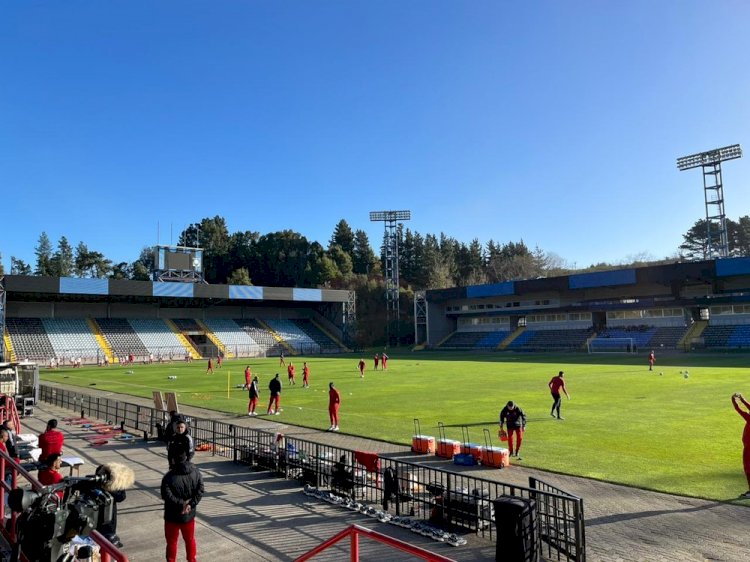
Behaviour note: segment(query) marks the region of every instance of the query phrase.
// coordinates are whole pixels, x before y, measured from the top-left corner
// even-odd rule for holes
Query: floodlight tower
[[[683,157],[677,159],[677,166],[680,171],[701,167],[703,175],[707,231],[707,244],[704,258],[719,257],[725,257],[729,256],[728,238],[724,208],[724,200],[721,167],[721,162],[742,157],[742,151],[739,144],[733,145]]]
[[[384,240],[385,274],[387,315],[386,332],[388,345],[391,341],[391,334],[395,334],[395,345],[398,346],[398,324],[400,317],[399,292],[398,240],[397,233],[397,221],[410,220],[411,214],[409,210],[401,211],[382,211],[370,212],[370,221],[384,221],[385,231]]]

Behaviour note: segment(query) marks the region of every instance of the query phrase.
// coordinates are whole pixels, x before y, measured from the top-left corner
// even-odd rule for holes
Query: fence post
[[[214,420],[212,423],[212,441],[213,445],[212,450],[212,456],[216,456],[216,441],[217,443],[216,434],[217,434],[216,427],[217,422]]]

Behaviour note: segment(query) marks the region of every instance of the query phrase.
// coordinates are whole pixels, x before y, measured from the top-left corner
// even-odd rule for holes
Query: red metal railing
[[[350,562],[359,562],[359,540],[360,536],[364,536],[376,541],[418,557],[427,562],[455,562],[454,560],[431,552],[385,535],[378,532],[355,525],[351,525],[331,538],[327,540],[308,552],[297,558],[294,562],[303,562],[324,551],[345,538],[349,537],[351,542],[350,553]]]
[[[5,518],[5,499],[8,491],[17,488],[18,476],[22,476],[31,486],[32,490],[38,491],[45,487],[30,473],[18,464],[3,451],[0,451],[0,522]],[[101,562],[129,562],[128,557],[97,531],[93,531],[89,536],[100,547]],[[16,543],[16,526],[18,514],[11,510],[11,523],[7,529],[3,525],[1,530],[11,544]],[[10,471],[11,481],[10,486],[1,475],[5,474],[6,468]]]

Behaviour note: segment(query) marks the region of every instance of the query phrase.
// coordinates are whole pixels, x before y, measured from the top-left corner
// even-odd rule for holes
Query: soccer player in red
[[[358,364],[358,368],[360,373],[360,377],[364,379],[364,374],[366,366],[364,359],[360,359],[359,363]]]
[[[655,354],[653,350],[652,350],[649,355],[648,359],[649,365],[649,371],[652,371],[655,363]]]
[[[221,368],[222,367],[223,359],[221,352],[219,352],[219,353],[217,356],[217,368]]]
[[[251,384],[252,376],[251,370],[249,365],[247,365],[245,371],[244,370],[245,382],[245,389],[249,389]]]
[[[740,393],[737,393],[732,396],[732,403],[735,409],[745,422],[742,440],[743,444],[743,466],[748,484],[749,490],[740,496],[743,498],[750,498],[750,403],[748,403]],[[738,404],[738,399],[748,411],[744,411]]]
[[[340,394],[337,389],[334,388],[334,382],[329,382],[329,414],[331,426],[327,431],[339,431],[338,419],[338,412],[340,404]]]
[[[290,362],[287,368],[288,374],[288,380],[290,384],[296,384],[295,379],[295,367],[291,361]]]
[[[384,351],[381,355],[381,358],[382,370],[387,370],[387,362],[389,358]]]
[[[214,372],[213,366],[213,362],[211,358],[209,358],[208,361],[206,374],[210,374],[209,373],[213,374]]]
[[[570,401],[570,396],[567,391],[564,379],[564,372],[559,370],[559,374],[551,379],[548,384],[552,395],[553,401],[551,416],[561,420],[563,420],[560,413],[561,401],[561,396],[560,391],[562,391]]]
[[[523,411],[513,401],[509,401],[500,414],[500,430],[507,424],[507,432],[509,452],[511,457],[514,456],[514,436],[516,440],[515,456],[518,460],[522,460],[519,453],[522,442],[524,429],[526,424],[526,417]]]
[[[374,356],[374,370],[378,371],[377,370],[379,365],[379,361],[380,359],[378,354],[376,353]]]
[[[303,388],[308,388],[309,386],[309,379],[310,371],[309,367],[305,361],[303,364]]]

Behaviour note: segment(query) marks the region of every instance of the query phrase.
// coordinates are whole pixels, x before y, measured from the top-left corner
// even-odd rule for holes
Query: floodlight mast
[[[722,179],[721,162],[741,158],[742,152],[740,145],[737,144],[678,158],[677,163],[678,170],[683,171],[698,167],[702,167],[706,213],[707,242],[704,254],[704,258],[721,257],[727,257],[729,253]]]
[[[394,343],[398,347],[398,327],[400,318],[399,287],[398,245],[397,226],[398,221],[410,220],[411,212],[407,210],[399,211],[378,211],[370,212],[370,220],[374,222],[384,222],[385,230],[384,239],[386,299],[387,310],[386,327],[386,339],[387,345]]]

